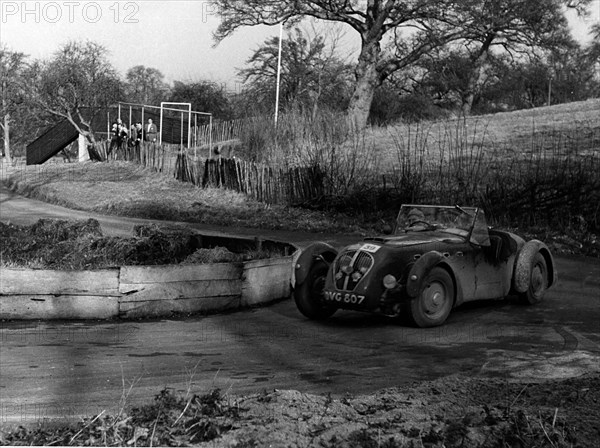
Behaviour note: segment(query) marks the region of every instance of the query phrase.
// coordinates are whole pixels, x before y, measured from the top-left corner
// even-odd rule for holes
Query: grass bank
[[[55,164],[36,166],[24,166],[9,175],[6,182],[9,187],[20,194],[70,208],[104,214],[163,220],[190,222],[222,226],[226,228],[243,227],[265,229],[313,232],[336,232],[366,234],[374,231],[373,223],[361,223],[358,218],[339,213],[331,213],[277,205],[268,205],[248,198],[243,194],[219,188],[200,188],[188,183],[180,182],[167,175],[163,175],[129,162],[116,161],[111,163]]]

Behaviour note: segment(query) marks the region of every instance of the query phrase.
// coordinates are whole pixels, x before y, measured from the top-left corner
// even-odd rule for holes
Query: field
[[[552,150],[564,148],[575,152],[579,155],[589,155],[600,149],[600,99],[594,99],[583,102],[569,103],[546,107],[478,116],[417,125],[399,125],[384,129],[378,129],[374,134],[376,152],[387,156],[386,164],[394,160],[396,146],[402,135],[407,135],[412,127],[414,134],[427,135],[427,150],[432,153],[437,148],[448,146],[447,141],[453,136],[455,142],[466,143],[466,148],[485,150],[486,156],[502,157],[508,159],[518,154],[524,155],[538,149]],[[457,129],[465,133],[465,138],[458,139]]]

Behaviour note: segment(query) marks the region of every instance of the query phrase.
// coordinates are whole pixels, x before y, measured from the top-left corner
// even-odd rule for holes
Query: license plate
[[[360,305],[365,299],[365,295],[358,295],[350,293],[337,292],[333,291],[324,291],[324,297],[325,301],[332,302],[347,304]]]

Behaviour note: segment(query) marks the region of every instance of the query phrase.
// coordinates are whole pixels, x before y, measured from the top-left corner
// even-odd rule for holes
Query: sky
[[[105,46],[109,52],[109,59],[122,75],[133,66],[142,65],[159,69],[165,76],[166,82],[208,80],[224,84],[230,90],[241,88],[236,79],[236,69],[244,66],[245,62],[264,40],[279,34],[279,28],[262,26],[242,28],[215,47],[212,33],[217,27],[220,21],[211,2],[202,0],[125,1],[107,0],[72,0],[40,1],[0,0],[0,44],[6,44],[11,50],[23,52],[33,58],[48,59],[59,47],[70,40],[92,40]],[[574,36],[583,42],[589,41],[589,26],[600,21],[600,0],[595,0],[590,17],[584,20],[571,13],[569,17]],[[356,53],[359,43],[355,33],[349,32],[347,36],[347,52]]]

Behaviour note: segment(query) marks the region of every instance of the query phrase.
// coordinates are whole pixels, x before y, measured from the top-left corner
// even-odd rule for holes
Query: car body
[[[408,204],[401,207],[392,234],[363,240],[339,251],[325,243],[314,243],[301,252],[295,267],[294,299],[300,312],[311,319],[323,319],[329,317],[339,308],[398,316],[406,312],[418,327],[428,327],[443,324],[452,308],[469,301],[485,299],[499,299],[515,293],[526,303],[533,304],[541,301],[546,291],[557,279],[554,261],[548,247],[539,240],[526,241],[513,233],[488,228],[483,209],[476,207],[419,205]]]

